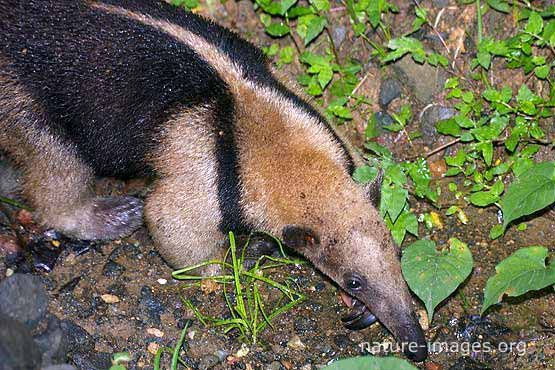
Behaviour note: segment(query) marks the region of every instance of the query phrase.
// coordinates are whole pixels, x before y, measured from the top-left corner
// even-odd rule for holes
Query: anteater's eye
[[[355,292],[364,289],[365,281],[365,280],[356,274],[352,273],[351,273],[344,275],[344,280],[345,286],[349,291],[353,291]]]
[[[347,281],[347,288],[351,290],[359,290],[362,286],[360,281],[356,279],[351,279]]]

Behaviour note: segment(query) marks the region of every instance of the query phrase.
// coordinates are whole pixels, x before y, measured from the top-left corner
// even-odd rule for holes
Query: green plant
[[[401,262],[403,274],[410,288],[425,304],[430,322],[432,321],[434,310],[436,306],[454,292],[459,285],[470,275],[473,265],[472,255],[467,245],[453,237],[449,242],[449,248],[444,250],[437,250],[434,242],[429,240],[420,240],[408,246],[404,251]]]
[[[127,352],[118,352],[120,353],[115,353],[112,357],[112,365],[109,370],[126,370],[126,366],[125,365],[126,363],[131,361],[131,355]]]
[[[185,338],[190,323],[188,320],[186,324],[182,331],[179,339],[173,349],[168,347],[160,347],[157,352],[154,359],[154,370],[160,370],[161,363],[163,354],[167,353],[171,354],[171,361],[170,370],[177,370],[178,364],[185,366],[185,368],[189,369],[188,365],[180,358],[180,351],[183,346]]]
[[[376,370],[388,370],[392,369],[399,370],[414,370],[418,369],[405,360],[394,357],[385,357],[363,356],[361,357],[355,357],[337,361],[325,367],[324,370],[342,370],[346,369],[353,370],[365,370],[369,369]]]
[[[229,232],[230,247],[224,261],[212,260],[178,270],[173,272],[172,276],[177,280],[192,281],[198,281],[206,279],[222,284],[223,292],[226,305],[231,315],[231,319],[223,319],[203,314],[187,299],[184,303],[192,310],[203,325],[223,326],[225,333],[236,329],[240,334],[240,338],[253,344],[257,342],[259,334],[268,326],[272,327],[271,321],[277,316],[304,300],[304,296],[296,291],[289,280],[279,283],[267,275],[273,269],[287,265],[303,263],[300,260],[267,256],[261,256],[252,268],[244,269],[245,254],[249,241],[243,249],[243,253],[238,256],[234,234]],[[190,275],[193,270],[210,265],[219,265],[223,270],[221,275],[205,278],[198,275]],[[261,293],[261,289],[268,289],[273,292],[281,293],[280,297],[272,302],[266,301]],[[231,263],[226,262],[229,254],[231,258]],[[280,241],[276,239],[283,254]],[[229,285],[231,288],[231,292],[226,291]],[[268,306],[275,307],[269,311]]]
[[[547,248],[540,246],[531,246],[533,247],[521,248],[496,266],[496,274],[488,279],[484,292],[484,300],[481,311],[482,314],[490,307],[494,304],[500,302],[504,295],[515,297],[519,296],[529,291],[542,289],[555,284],[555,269],[554,265],[550,264],[546,266],[546,260],[548,253]]]

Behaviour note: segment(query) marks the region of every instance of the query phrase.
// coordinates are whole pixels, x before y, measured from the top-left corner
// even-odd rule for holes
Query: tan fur
[[[159,150],[152,156],[151,160],[160,175],[146,203],[145,212],[146,221],[163,257],[174,266],[181,267],[217,257],[225,249],[219,248],[217,241],[223,242],[224,238],[218,227],[221,219],[218,201],[216,164],[215,155],[212,151],[215,147],[215,138],[211,130],[213,117],[209,106],[199,106],[181,112],[166,124],[160,138]]]
[[[105,215],[97,210],[105,211],[103,199],[94,197],[92,186],[94,178],[92,170],[80,158],[75,147],[71,144],[63,142],[60,138],[50,132],[45,123],[45,113],[38,103],[28,94],[10,71],[8,63],[0,59],[0,147],[23,171],[23,191],[26,198],[36,210],[39,220],[45,225],[70,235],[84,239],[95,239],[112,238],[120,233],[111,234],[102,229],[107,219],[115,215],[112,212]],[[136,223],[125,226],[123,234],[140,225]],[[120,225],[109,225],[113,229]]]

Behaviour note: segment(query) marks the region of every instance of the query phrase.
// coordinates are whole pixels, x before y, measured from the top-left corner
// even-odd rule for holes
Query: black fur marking
[[[242,67],[246,78],[265,86],[278,91],[307,113],[318,120],[331,134],[336,144],[340,146],[344,154],[347,165],[347,169],[351,175],[355,169],[353,160],[345,145],[340,139],[325,118],[315,109],[311,105],[288,89],[272,75],[268,67],[268,61],[261,50],[249,42],[241,38],[235,33],[209,20],[183,10],[175,8],[162,1],[116,0],[106,0],[104,3],[122,7],[136,12],[148,14],[155,18],[166,19],[203,38],[227,55],[233,61]]]
[[[216,115],[214,131],[216,138],[216,157],[218,166],[217,170],[218,176],[218,197],[220,209],[222,216],[220,227],[221,231],[225,233],[229,231],[233,231],[239,234],[245,234],[253,228],[246,224],[245,214],[240,205],[241,190],[239,183],[239,168],[237,144],[235,140],[234,129],[235,118],[234,108],[235,104],[231,95],[222,95],[216,103]]]

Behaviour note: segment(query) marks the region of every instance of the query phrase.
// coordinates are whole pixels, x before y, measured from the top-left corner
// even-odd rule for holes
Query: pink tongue
[[[340,290],[339,293],[341,299],[346,306],[350,308],[354,305],[353,298],[346,293]]]

